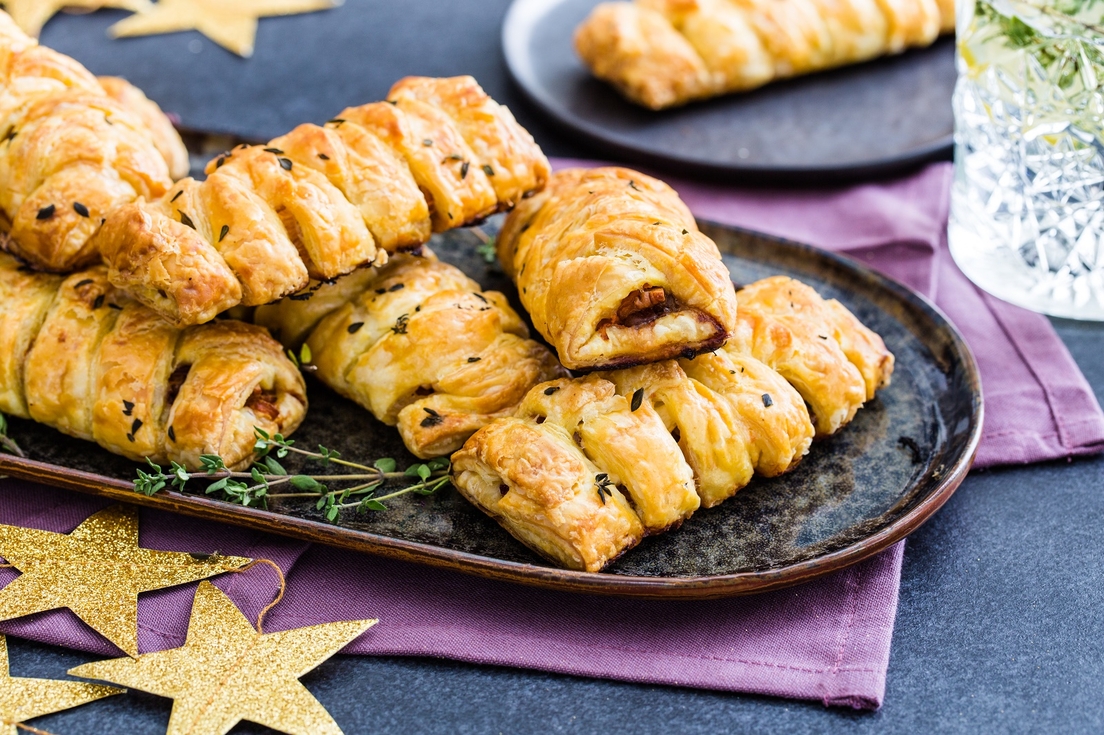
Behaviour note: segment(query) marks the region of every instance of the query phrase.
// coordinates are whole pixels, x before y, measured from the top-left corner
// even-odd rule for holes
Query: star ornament
[[[72,675],[111,682],[175,699],[166,735],[223,735],[244,719],[293,735],[339,735],[341,730],[326,710],[298,680],[379,621],[375,620],[336,622],[266,634],[259,633],[223,593],[207,581],[197,588],[184,647],[139,655],[138,659],[120,658],[81,665],[67,672]]]
[[[244,57],[252,56],[258,19],[265,16],[290,15],[329,9],[341,5],[344,0],[160,0],[156,4],[111,26],[108,32],[115,38],[170,33],[179,31],[196,30],[230,51]]]
[[[37,37],[45,23],[62,9],[78,9],[90,11],[102,8],[118,8],[131,11],[140,11],[148,8],[150,4],[147,0],[4,0],[3,4],[5,9],[20,28],[29,35]]]
[[[26,720],[78,706],[99,699],[126,691],[107,686],[71,681],[13,677],[9,676],[8,658],[6,638],[0,634],[0,735],[17,735],[19,729],[17,723],[22,723]]]
[[[242,567],[253,561],[248,558],[149,550],[138,546],[138,509],[128,506],[113,506],[93,514],[69,534],[64,534],[0,524],[0,555],[22,574],[0,591],[0,621],[58,608],[68,608],[86,623],[129,655],[137,655],[137,601],[139,593],[199,580]]]

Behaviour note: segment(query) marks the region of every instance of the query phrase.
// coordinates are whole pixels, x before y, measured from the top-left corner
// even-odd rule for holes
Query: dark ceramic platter
[[[919,296],[856,263],[809,247],[706,223],[702,229],[717,241],[737,284],[780,273],[796,276],[851,308],[861,320],[881,334],[897,359],[892,385],[878,394],[838,436],[817,444],[797,468],[783,477],[756,481],[719,507],[698,512],[675,532],[649,538],[601,574],[565,571],[549,566],[448,487],[432,497],[404,497],[390,503],[389,511],[341,517],[337,525],[326,523],[311,503],[275,505],[268,510],[244,508],[204,496],[163,492],[149,499],[130,490],[136,464],[31,422],[12,419],[10,433],[27,452],[28,461],[0,454],[0,471],[64,487],[311,540],[517,582],[596,593],[666,597],[713,597],[746,593],[792,584],[864,559],[907,535],[943,504],[966,474],[980,435],[982,408],[976,364],[958,334],[939,312]],[[409,461],[396,432],[378,422],[366,412],[312,380],[308,418],[294,438],[303,446],[326,445],[351,458],[393,457]],[[500,271],[473,252],[477,242],[470,232],[458,231],[435,239],[434,250],[489,288],[505,291],[516,304],[516,292]],[[900,441],[902,436],[915,443],[918,455]]]
[[[710,176],[732,181],[817,184],[829,181],[887,176],[927,161],[950,157],[953,131],[951,100],[956,77],[953,39],[945,37],[929,48],[772,84],[752,92],[725,96],[658,113],[624,101],[611,87],[591,76],[574,51],[571,34],[599,0],[514,0],[503,27],[503,48],[510,73],[533,103],[558,123],[618,158],[663,169],[681,175]]]

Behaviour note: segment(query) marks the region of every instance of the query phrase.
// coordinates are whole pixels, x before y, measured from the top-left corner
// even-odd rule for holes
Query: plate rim
[[[713,163],[706,159],[685,158],[656,151],[647,151],[625,144],[602,128],[562,112],[550,96],[542,93],[543,87],[526,82],[526,76],[521,69],[525,64],[520,60],[527,57],[523,47],[529,36],[523,29],[528,30],[551,8],[569,0],[512,0],[504,19],[501,32],[501,45],[506,67],[511,79],[527,99],[561,129],[580,135],[593,145],[600,145],[628,161],[658,167],[681,174],[717,179],[727,177],[755,177],[760,181],[780,182],[813,179],[838,182],[888,177],[927,163],[945,159],[953,151],[954,139],[953,132],[937,140],[903,153],[888,157],[873,158],[844,165],[804,166],[791,165],[765,166]]]
[[[906,513],[875,532],[855,540],[841,549],[773,569],[688,577],[656,577],[567,570],[548,566],[503,560],[425,543],[391,537],[230,503],[200,495],[164,490],[150,497],[135,492],[130,481],[0,453],[0,473],[15,477],[125,502],[305,540],[497,580],[569,592],[624,597],[663,599],[710,599],[758,593],[795,585],[868,559],[915,531],[944,505],[965,478],[973,462],[981,438],[984,410],[980,376],[976,360],[958,329],[940,309],[922,294],[850,257],[758,231],[703,219],[698,223],[767,239],[810,253],[888,291],[898,299],[909,303],[948,331],[969,385],[974,387],[968,440],[963,451],[932,491]]]

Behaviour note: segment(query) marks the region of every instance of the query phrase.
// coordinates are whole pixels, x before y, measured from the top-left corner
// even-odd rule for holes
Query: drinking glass
[[[1104,320],[1104,27],[1104,0],[959,0],[957,22],[958,80],[955,92],[955,171],[948,238],[953,258],[972,281],[997,297],[1040,312],[1071,318]]]

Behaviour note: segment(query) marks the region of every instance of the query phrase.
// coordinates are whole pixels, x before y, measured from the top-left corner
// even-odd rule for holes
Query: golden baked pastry
[[[504,269],[516,282],[521,300],[538,331],[555,347],[562,363],[570,369],[592,369],[630,366],[715,349],[724,343],[736,323],[736,303],[729,276],[714,242],[698,231],[693,217],[673,189],[656,179],[628,169],[610,168],[560,170],[551,177],[545,190],[524,201],[507,217],[498,239],[498,255]]]
[[[436,232],[472,223],[513,205],[545,183],[549,164],[528,133],[469,76],[444,79],[407,78],[394,85],[387,101],[349,108],[323,126],[303,125],[264,146],[241,146],[209,163],[206,181],[182,180],[160,199],[123,206],[110,216],[96,241],[109,266],[110,280],[178,325],[202,323],[234,305],[263,305],[303,289],[310,279],[332,279],[365,265],[382,265],[389,253],[418,247]]]
[[[770,477],[789,471],[806,454],[814,437],[836,432],[891,377],[893,361],[882,340],[837,302],[823,300],[813,289],[793,279],[778,277],[757,282],[740,291],[740,324],[731,342],[713,353],[547,382],[531,389],[513,418],[496,420],[474,434],[452,460],[453,483],[465,497],[500,522],[514,536],[559,565],[596,572],[650,534],[676,527],[700,506],[709,508],[732,496],[757,474]]]
[[[889,384],[895,359],[887,349],[881,337],[865,326],[838,301],[823,299],[814,289],[792,278],[777,276],[755,282],[736,293],[739,305],[738,326],[725,350],[750,355],[767,364],[793,385],[808,405],[819,436],[830,435],[851,420],[864,402],[873,398],[877,389]]]
[[[458,269],[437,259],[425,248],[421,256],[399,253],[383,268],[360,270],[331,284],[320,284],[299,296],[257,309],[254,318],[290,347],[307,342],[318,377],[329,386],[372,412],[381,422],[397,427],[409,451],[421,458],[445,455],[459,448],[471,434],[494,419],[512,414],[526,392],[535,384],[566,374],[544,346],[529,339],[527,328],[500,292],[484,291]]]
[[[7,244],[10,250],[39,269],[65,272],[94,262],[99,258],[91,241],[107,215],[122,204],[163,194],[172,183],[171,176],[187,173],[187,154],[182,142],[160,109],[135,88],[119,78],[99,80],[73,60],[41,45],[18,29],[7,14],[0,12],[0,218],[13,237]]]
[[[0,320],[0,412],[36,420],[72,436],[96,442],[108,450],[135,460],[175,461],[190,469],[201,469],[201,454],[219,454],[229,467],[246,467],[252,462],[255,426],[272,433],[290,434],[301,422],[306,412],[306,394],[302,376],[283,353],[281,346],[261,328],[230,320],[178,330],[107,282],[106,269],[100,266],[64,277],[30,272],[8,255],[0,253],[0,301],[5,305],[7,318]]]
[[[954,29],[953,0],[637,0],[599,4],[577,29],[574,40],[577,52],[596,76],[614,85],[628,100],[655,110],[675,106],[697,99],[756,88],[773,80],[856,62],[932,43],[939,34]]]

